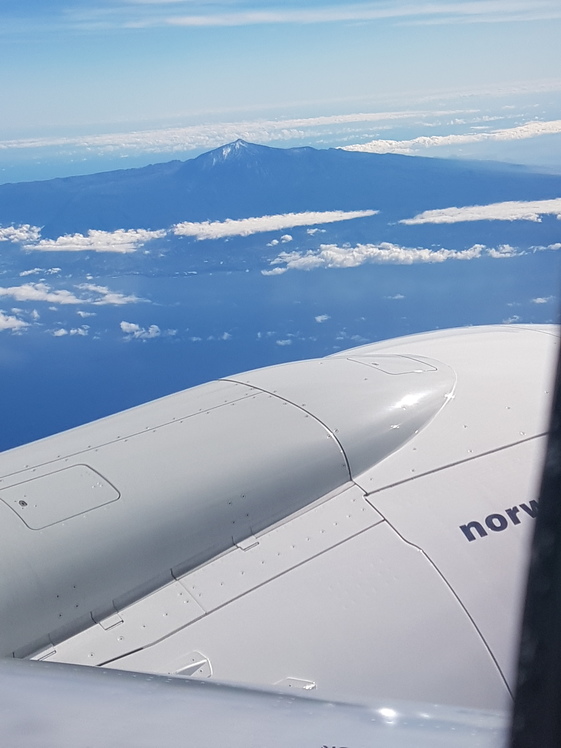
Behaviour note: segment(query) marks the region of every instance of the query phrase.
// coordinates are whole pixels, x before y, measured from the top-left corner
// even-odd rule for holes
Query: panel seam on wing
[[[415,475],[382,486],[373,490],[369,491],[358,483],[361,477],[359,474],[355,480],[367,498],[382,491],[411,482],[423,477],[434,474],[452,467],[476,460],[480,458],[500,452],[518,445],[533,441],[548,435],[548,432],[544,432],[510,443],[466,458],[451,462]]]

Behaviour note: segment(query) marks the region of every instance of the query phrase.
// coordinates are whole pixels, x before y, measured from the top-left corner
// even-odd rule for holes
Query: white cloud
[[[4,312],[0,311],[0,331],[7,330],[17,331],[29,326],[30,324],[14,316],[10,315],[6,315]]]
[[[555,243],[544,247],[537,247],[534,249],[539,250],[557,250],[561,249],[561,243]]]
[[[486,248],[482,245],[475,245],[465,250],[450,250],[446,249],[432,250],[425,248],[406,248],[390,243],[384,242],[377,245],[367,244],[359,244],[355,246],[321,245],[318,251],[296,252],[282,252],[270,263],[277,266],[283,263],[282,272],[290,269],[307,270],[318,268],[337,268],[354,267],[367,263],[395,264],[438,263],[451,259],[458,260],[469,260],[480,257]],[[266,269],[262,274],[271,274]]]
[[[277,346],[288,346],[292,344],[292,340],[290,339],[279,339],[275,341]]]
[[[20,272],[19,275],[20,277],[24,277],[32,275],[53,275],[57,274],[61,272],[61,268],[56,267],[54,268],[47,268],[49,269],[41,268],[35,268]]]
[[[0,297],[10,297],[18,301],[42,301],[64,305],[84,303],[79,299],[70,291],[63,289],[56,290],[44,283],[27,283],[20,286],[4,287],[0,287]]]
[[[281,25],[352,24],[374,21],[394,24],[445,24],[527,22],[533,20],[556,19],[560,17],[561,11],[556,0],[512,0],[508,3],[503,0],[443,0],[439,2],[402,0],[379,2],[365,0],[349,3],[339,0],[297,5],[290,3],[210,2],[202,0],[113,0],[113,2],[102,2],[54,4],[46,24],[46,29],[69,29],[81,33],[120,30],[185,27],[190,29]],[[44,31],[45,20],[26,16],[22,23],[12,20],[12,26],[19,30],[24,22],[26,30]]]
[[[94,316],[96,316],[96,312],[88,312],[81,310],[77,310],[76,314],[82,318],[86,318]]]
[[[198,240],[215,239],[232,236],[246,236],[257,233],[281,230],[294,227],[337,222],[376,215],[379,211],[373,210],[362,210],[358,211],[335,211],[292,213],[260,216],[243,219],[226,219],[226,221],[184,222],[176,225],[172,228],[173,234],[185,236],[195,236]],[[281,238],[281,242],[290,240]]]
[[[283,234],[280,239],[281,243],[287,243],[292,241],[293,239],[292,235],[288,234]]]
[[[503,324],[514,324],[520,321],[521,317],[517,315],[512,315],[512,316],[503,320]]]
[[[128,340],[135,339],[151,339],[161,336],[161,329],[156,325],[151,325],[147,328],[144,328],[137,324],[124,321],[121,320],[120,327]]]
[[[19,243],[27,241],[34,241],[40,238],[40,228],[29,224],[24,224],[16,226],[0,227],[0,241],[9,241],[15,243]]]
[[[115,292],[110,291],[107,287],[90,284],[80,284],[77,288],[87,292],[79,297],[74,293],[66,289],[54,289],[47,284],[40,282],[38,283],[26,283],[20,286],[0,287],[0,297],[12,298],[19,301],[48,302],[52,304],[69,305],[79,304],[110,305],[119,305],[141,301],[142,300],[134,296],[128,296]]]
[[[348,127],[355,124],[361,127],[366,123],[394,122],[410,119],[459,114],[465,110],[436,111],[432,110],[410,110],[404,111],[369,112],[302,118],[214,123],[207,123],[183,127],[167,128],[71,137],[53,137],[18,139],[0,141],[0,150],[18,150],[56,147],[71,153],[85,149],[89,155],[93,153],[142,152],[184,152],[190,150],[207,150],[241,138],[245,140],[260,143],[289,140],[296,138],[311,137],[315,134],[329,135],[337,132],[343,126]]]
[[[378,4],[367,2],[349,4],[343,3],[301,8],[279,6],[275,9],[235,9],[229,12],[221,10],[214,13],[194,13],[165,17],[165,23],[174,26],[198,27],[217,26],[242,26],[268,24],[303,24],[356,22],[389,19],[404,22],[445,23],[527,21],[535,19],[558,19],[561,15],[558,5],[552,0],[538,0],[531,4],[522,0],[507,2],[503,0],[467,0],[459,3],[448,2],[428,3],[397,2]],[[150,20],[146,18],[137,24],[142,27],[162,23],[161,15]]]
[[[324,314],[320,314],[322,315],[318,315],[314,318],[317,323],[322,323],[330,319],[330,315]]]
[[[342,146],[344,150],[374,153],[388,153],[411,154],[430,148],[443,146],[458,145],[487,141],[503,141],[527,139],[541,136],[561,133],[561,120],[553,120],[544,122],[532,121],[518,127],[499,129],[487,132],[428,136],[423,136],[403,141],[384,139],[374,140],[367,143]]]
[[[505,245],[501,245],[497,248],[488,248],[486,251],[489,256],[496,259],[509,258],[520,255],[521,253],[520,251],[510,245],[506,244]]]
[[[83,326],[76,328],[71,328],[69,332],[70,336],[87,336],[89,333],[89,329],[90,329],[88,325],[83,325]]]
[[[61,337],[65,336],[69,334],[67,329],[61,328],[60,328],[55,330],[51,331],[52,336],[57,337]]]
[[[285,271],[286,273],[286,268],[278,267],[276,267],[270,270],[261,270],[261,274],[267,276],[279,275],[284,273]]]
[[[559,219],[561,215],[561,198],[532,201],[512,201],[482,205],[477,205],[461,207],[452,207],[441,209],[425,211],[409,219],[403,219],[399,223],[410,225],[430,223],[439,224],[448,224],[460,222],[490,220],[512,221],[517,220],[525,220],[539,222],[541,215],[556,215]]]
[[[539,297],[531,299],[531,302],[535,304],[545,304],[553,300],[554,296],[550,296],[546,297]]]
[[[111,291],[108,287],[94,284],[80,284],[77,288],[90,292],[90,297],[86,299],[81,300],[80,303],[90,303],[96,305],[122,305],[130,303],[135,303],[144,300],[132,295],[126,295],[116,292]]]
[[[163,237],[167,234],[165,230],[152,231],[143,229],[121,229],[111,232],[96,230],[92,229],[85,235],[79,233],[60,236],[56,239],[43,239],[35,243],[25,244],[23,248],[28,251],[34,250],[46,252],[77,252],[84,251],[126,253],[134,252],[137,248],[154,239]]]
[[[383,297],[389,300],[402,300],[406,297],[402,294],[398,294],[400,293],[394,295]]]

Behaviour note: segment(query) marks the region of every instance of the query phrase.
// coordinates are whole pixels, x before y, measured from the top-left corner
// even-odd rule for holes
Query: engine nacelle
[[[432,333],[373,344],[325,358],[257,370],[195,388],[0,455],[0,653],[144,671],[172,673],[313,691],[322,697],[356,701],[382,696],[486,707],[504,707],[509,691],[529,538],[537,506],[535,499],[549,409],[549,388],[558,341],[557,328],[490,327]]]

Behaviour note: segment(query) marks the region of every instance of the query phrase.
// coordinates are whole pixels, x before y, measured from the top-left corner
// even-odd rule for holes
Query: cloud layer
[[[375,153],[394,153],[407,155],[417,153],[425,149],[442,146],[459,145],[488,141],[507,141],[522,140],[541,136],[561,133],[561,120],[540,122],[534,121],[516,127],[499,129],[489,132],[427,136],[423,136],[408,140],[375,140],[362,144],[357,144],[341,147],[345,150]]]
[[[253,142],[283,141],[321,133],[330,133],[343,127],[394,122],[410,119],[423,119],[449,115],[466,114],[465,110],[452,109],[439,111],[429,110],[416,110],[354,113],[312,117],[252,120],[152,129],[84,136],[23,138],[0,141],[0,151],[36,150],[44,148],[81,149],[108,154],[125,151],[132,153],[141,152],[167,152],[210,149],[241,138]]]
[[[198,28],[267,25],[305,25],[335,23],[355,23],[386,20],[401,23],[446,24],[467,23],[489,23],[553,19],[561,17],[561,12],[555,0],[536,0],[532,3],[521,0],[466,0],[456,3],[445,0],[437,3],[425,2],[412,3],[402,0],[394,2],[320,3],[296,7],[278,2],[267,8],[263,8],[263,4],[247,0],[233,4],[207,3],[197,0],[129,0],[123,5],[117,5],[111,14],[96,9],[95,14],[85,6],[79,14],[67,14],[66,23],[79,19],[81,28],[87,28],[90,24],[96,27],[101,23],[110,27],[119,23],[131,28],[174,27]]]
[[[45,302],[58,305],[80,305],[84,304],[101,305],[121,305],[142,301],[138,297],[111,291],[108,287],[89,283],[82,283],[75,287],[82,293],[76,293],[67,289],[55,289],[43,282],[37,283],[26,283],[19,286],[0,287],[0,298],[9,298],[21,302]]]
[[[12,315],[8,315],[0,310],[0,331],[9,330],[13,331],[17,331],[29,326],[30,324]]]
[[[354,247],[343,247],[333,244],[320,246],[319,251],[302,253],[295,252],[287,253],[282,253],[271,263],[275,265],[283,263],[286,269],[311,269],[319,267],[334,268],[343,268],[354,267],[367,263],[402,264],[427,263],[436,263],[451,259],[472,259],[480,256],[483,247],[478,245],[466,250],[460,251],[443,249],[431,250],[424,248],[414,249],[401,247],[392,243],[384,242],[377,245],[369,244],[358,244]]]
[[[512,201],[482,205],[459,207],[451,207],[443,209],[425,211],[409,219],[402,219],[400,223],[408,225],[429,224],[449,224],[463,222],[489,220],[509,221],[522,220],[539,222],[542,215],[554,215],[561,219],[561,198],[533,201]]]
[[[9,241],[15,243],[20,243],[39,240],[41,228],[27,224],[22,224],[24,225],[14,226],[0,227],[0,241]]]
[[[235,236],[246,236],[257,233],[276,231],[294,227],[330,223],[377,215],[377,210],[362,210],[360,211],[333,211],[293,213],[270,215],[241,219],[210,222],[185,222],[175,225],[172,229],[174,235],[195,237],[199,240],[210,239],[216,239]],[[281,236],[281,241],[291,241],[290,235]]]
[[[321,245],[317,251],[295,252],[281,252],[271,263],[272,269],[262,270],[263,275],[277,275],[290,270],[310,270],[318,268],[347,268],[360,266],[366,263],[411,265],[412,264],[440,263],[450,260],[472,260],[485,256],[498,259],[516,256],[523,253],[508,245],[502,245],[497,248],[488,248],[479,243],[465,250],[414,248],[404,247],[386,242],[378,244],[359,244],[355,246]],[[554,249],[553,245],[546,249]]]
[[[36,226],[37,232],[33,239],[38,240],[34,243],[27,242],[23,247],[24,249],[48,252],[76,252],[85,251],[123,253],[130,253],[151,240],[166,236],[166,230],[151,231],[142,229],[121,229],[111,232],[96,230],[91,230],[85,235],[79,233],[61,236],[56,239],[39,239],[40,231]]]
[[[198,240],[226,238],[236,236],[247,236],[258,233],[284,230],[301,226],[311,226],[351,220],[375,215],[379,212],[375,210],[361,210],[357,211],[334,211],[289,213],[220,221],[184,222],[175,225],[168,229],[151,230],[141,229],[119,229],[112,232],[91,229],[85,234],[78,233],[62,235],[54,239],[41,239],[41,231],[39,227],[24,225],[0,228],[0,240],[19,243],[25,251],[66,252],[132,253],[149,242],[170,235],[194,237]],[[284,243],[292,240],[291,234],[284,234],[279,240]],[[42,269],[37,268],[24,273],[31,274]]]
[[[69,154],[84,153],[90,158],[92,154],[105,155],[151,153],[184,153],[190,151],[207,151],[238,139],[264,144],[295,140],[309,143],[318,138],[331,144],[351,142],[366,132],[413,123],[422,126],[452,118],[456,124],[460,116],[463,123],[489,121],[475,109],[457,108],[428,109],[419,108],[398,111],[393,110],[279,119],[265,119],[207,123],[185,126],[74,136],[42,137],[0,140],[0,151],[6,152],[35,151],[43,149],[56,149],[61,153]]]
[[[127,339],[152,339],[161,336],[161,330],[158,325],[153,324],[146,328],[142,327],[136,323],[132,323],[125,321],[121,321],[120,327]]]

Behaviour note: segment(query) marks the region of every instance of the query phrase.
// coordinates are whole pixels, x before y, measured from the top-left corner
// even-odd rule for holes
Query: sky
[[[53,178],[190,158],[239,138],[271,146],[338,147],[377,153],[501,160],[561,173],[561,1],[557,0],[374,0],[365,3],[334,0],[0,0],[0,89],[4,97],[0,125],[0,183]],[[439,236],[450,236],[458,224],[474,241],[410,246],[364,239],[349,246],[328,238],[331,226],[348,226],[371,217],[355,210],[287,214],[105,231],[43,237],[41,226],[0,226],[2,250],[22,264],[0,284],[0,362],[12,380],[14,407],[36,392],[32,421],[56,430],[76,423],[56,421],[59,400],[73,396],[84,421],[206,379],[282,360],[324,353],[371,339],[445,325],[550,320],[558,300],[553,270],[560,245],[554,230],[531,255],[509,238],[519,226],[560,226],[561,198],[448,207],[403,215],[402,223],[424,232],[441,226]],[[235,275],[189,269],[184,277],[148,277],[135,273],[91,276],[89,268],[145,256],[177,238],[212,253],[213,242],[261,241],[267,244],[267,263],[250,272],[244,264]],[[495,245],[486,234],[489,220],[504,226],[506,238]],[[16,414],[9,421],[24,424],[15,439],[29,439],[29,419]],[[238,308],[238,298],[253,299],[246,319]],[[88,274],[75,275],[80,252]],[[99,340],[112,352],[99,359]],[[324,272],[324,268],[343,269],[346,275]],[[67,348],[48,349],[43,339]],[[122,383],[115,385],[115,369],[122,373]],[[297,323],[293,314],[307,304]]]
[[[317,0],[53,0],[2,0],[0,7],[0,81],[5,103],[0,124],[1,182],[112,169],[126,158],[131,166],[177,157],[189,157],[239,137],[273,145],[358,146],[385,141],[369,149],[441,155],[496,157],[517,160],[561,166],[561,66],[557,50],[561,29],[560,0],[478,0],[429,2],[404,0],[360,2]],[[546,130],[521,136],[518,129],[536,121],[546,123]],[[514,153],[504,146],[505,141],[527,141]]]

